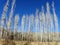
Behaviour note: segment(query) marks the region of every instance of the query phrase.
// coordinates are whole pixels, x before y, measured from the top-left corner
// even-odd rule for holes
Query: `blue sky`
[[[51,10],[52,9],[52,5],[51,7],[52,3],[52,1],[54,1],[55,5],[55,8],[58,19],[59,27],[59,32],[60,30],[60,0],[20,0],[16,0],[14,12],[14,14],[13,19],[15,15],[15,14],[19,14],[20,18],[21,21],[21,16],[22,18],[23,14],[28,14],[28,15],[33,13],[34,15],[37,7],[37,10],[38,8],[40,12],[41,10],[42,4],[44,7],[45,13],[46,11],[46,3],[49,2],[50,6]],[[7,0],[0,0],[0,18],[1,20],[1,16],[3,8]],[[10,0],[9,5],[9,7],[7,15],[8,15],[9,11],[10,12],[12,0]],[[51,11],[51,12],[52,12],[53,11]],[[20,23],[20,22],[19,21],[19,23]]]

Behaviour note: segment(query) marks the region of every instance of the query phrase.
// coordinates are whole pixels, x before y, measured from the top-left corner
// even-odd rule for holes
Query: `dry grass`
[[[0,40],[0,45],[60,45],[60,42],[33,42],[23,41],[19,41],[7,40]]]

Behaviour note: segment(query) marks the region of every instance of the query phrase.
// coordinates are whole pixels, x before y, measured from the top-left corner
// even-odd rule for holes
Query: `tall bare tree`
[[[4,7],[1,19],[1,38],[3,36],[4,28],[4,24],[6,16],[7,10],[8,12],[9,0],[7,0],[6,5]]]
[[[9,32],[9,36],[11,33],[11,29],[10,29],[12,21],[13,13],[15,4],[15,0],[13,0],[11,10],[10,15],[9,13],[9,18],[6,24],[7,24],[7,31]],[[8,36],[8,33],[7,34]]]
[[[35,19],[36,31],[36,39],[38,42],[38,35],[37,37],[38,33],[38,27],[39,21],[38,14],[39,12],[37,8],[36,10],[36,15]]]
[[[45,29],[45,16],[44,11],[44,7],[42,6],[41,18],[41,25],[43,29],[42,30],[43,35],[42,33],[43,36],[42,38],[43,40]],[[41,41],[42,41],[42,40],[41,39]]]
[[[14,27],[14,38],[17,37],[15,36],[17,31],[19,19],[19,15],[17,13],[15,16]]]
[[[56,31],[56,37],[58,40],[59,35],[58,34],[58,20],[55,10],[54,5],[54,1],[52,4],[53,9],[54,19]]]
[[[25,30],[24,28],[25,24],[25,17],[26,19],[25,15],[23,15],[21,24],[22,32],[22,42],[23,40],[23,34]]]

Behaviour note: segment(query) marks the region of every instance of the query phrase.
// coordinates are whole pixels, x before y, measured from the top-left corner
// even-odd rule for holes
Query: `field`
[[[21,45],[60,45],[60,42],[23,42],[23,44]],[[15,44],[20,45],[18,43]],[[20,42],[20,44],[21,44],[21,43]]]
[[[60,45],[60,42],[32,42],[24,41],[20,41],[8,40],[0,40],[0,45]]]

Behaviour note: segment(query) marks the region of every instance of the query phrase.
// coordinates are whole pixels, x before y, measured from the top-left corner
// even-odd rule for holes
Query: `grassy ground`
[[[60,42],[33,42],[23,41],[19,41],[7,40],[0,40],[0,45],[60,45]]]

